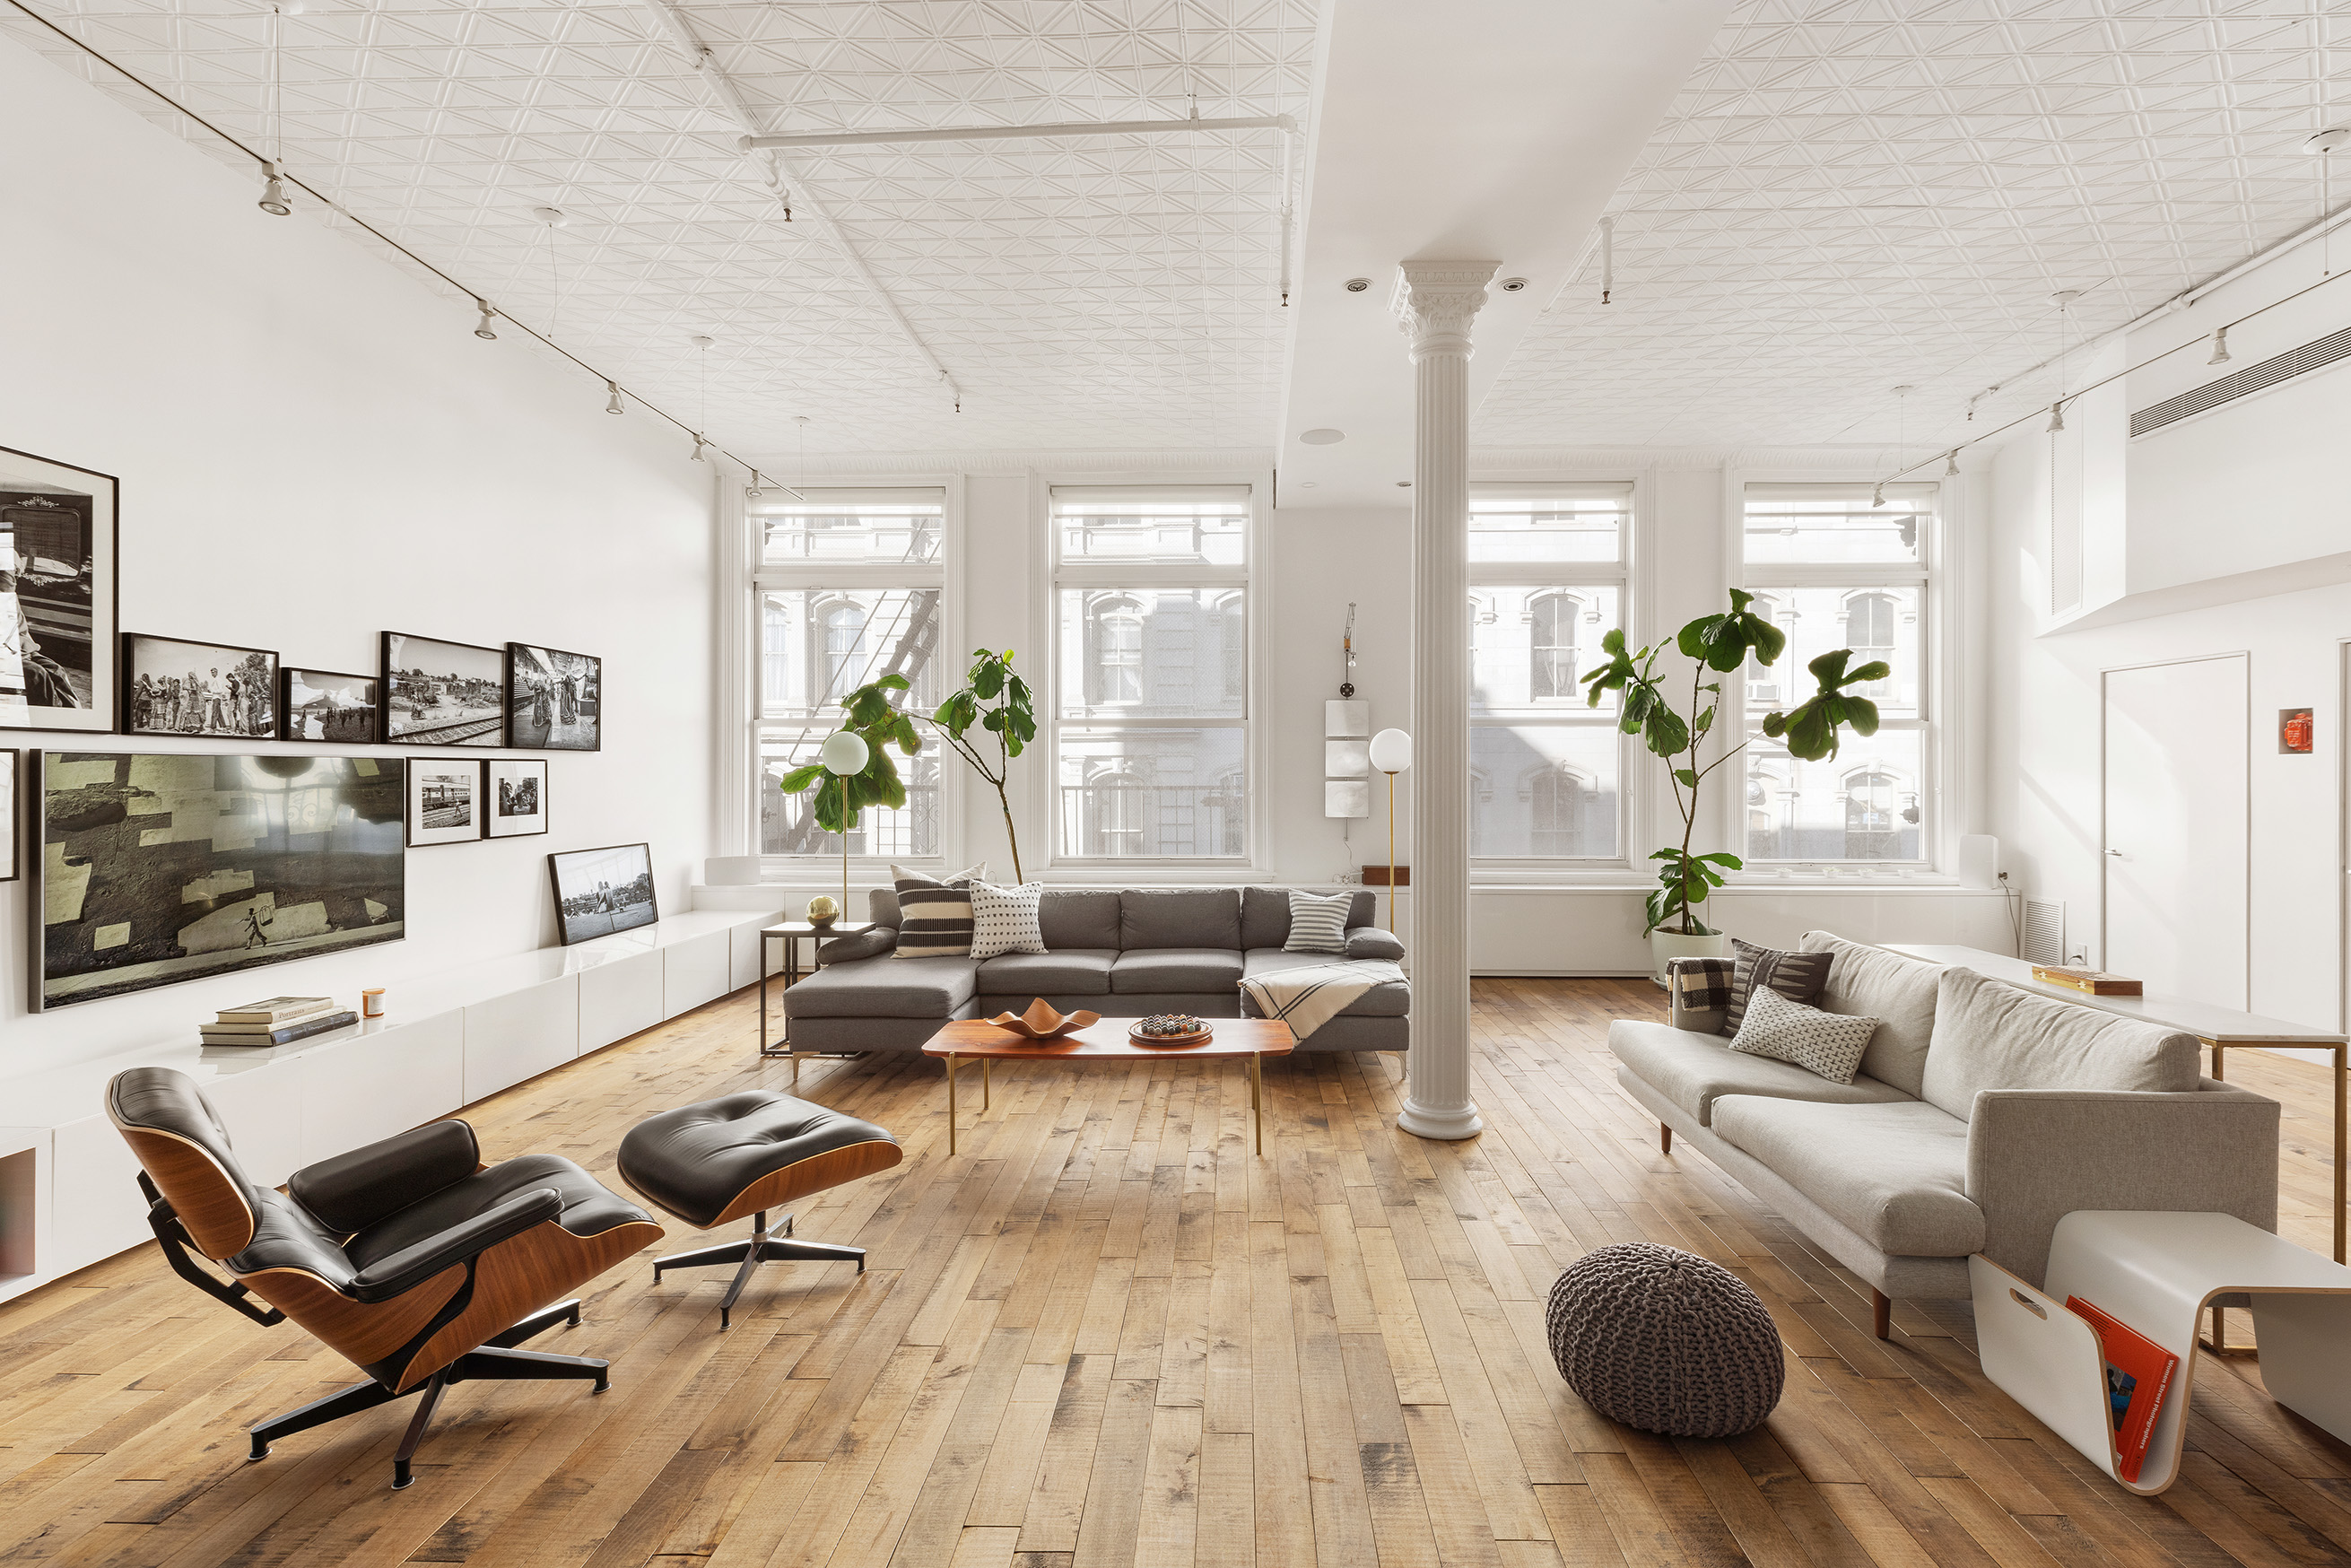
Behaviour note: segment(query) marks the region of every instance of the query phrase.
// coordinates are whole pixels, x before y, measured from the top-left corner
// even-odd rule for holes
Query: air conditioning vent
[[[2251,393],[2272,387],[2298,375],[2351,357],[2351,329],[2262,361],[2134,413],[2131,420],[2131,434],[2137,437]]]
[[[2021,957],[2030,964],[2062,965],[2065,962],[2064,945],[2064,904],[2060,901],[2048,901],[2027,898],[2024,902],[2024,915]]]

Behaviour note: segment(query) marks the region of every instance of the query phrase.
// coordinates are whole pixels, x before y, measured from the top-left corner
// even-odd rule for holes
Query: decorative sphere
[[[1781,1339],[1768,1312],[1752,1291],[1729,1270],[1696,1255],[1652,1243],[1625,1243],[1593,1249],[1563,1271],[1552,1287],[1546,1313],[1550,1347],[1562,1376],[1580,1397],[1603,1415],[1634,1427],[1672,1437],[1721,1438],[1747,1432],[1768,1417],[1782,1395],[1785,1366]]]
[[[862,737],[850,731],[845,730],[833,733],[823,742],[820,756],[825,770],[838,776],[849,776],[862,773],[868,764],[870,754],[868,745]]]
[[[807,920],[812,925],[829,925],[837,919],[840,914],[840,906],[836,900],[828,895],[818,895],[810,901],[807,907]]]
[[[1380,732],[1372,738],[1369,747],[1369,761],[1375,770],[1392,774],[1408,769],[1412,762],[1412,743],[1410,736],[1401,729],[1390,728]]]

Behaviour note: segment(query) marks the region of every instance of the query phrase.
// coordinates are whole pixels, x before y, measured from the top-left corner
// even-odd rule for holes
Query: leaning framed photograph
[[[211,976],[402,939],[404,934],[403,761],[388,758],[37,751],[27,789],[36,814],[28,851],[35,1010],[43,1010]]]
[[[383,742],[406,745],[494,747],[504,745],[505,705],[505,656],[498,649],[388,632],[381,633],[381,662]]]
[[[375,741],[379,721],[379,680],[373,676],[287,667],[282,673],[279,739],[367,744]]]
[[[482,764],[475,758],[419,758],[408,762],[405,798],[406,842],[411,848],[474,841],[483,838],[481,800]]]
[[[508,745],[516,748],[593,751],[601,749],[601,658],[534,645],[507,643]]]
[[[658,917],[648,843],[550,853],[549,862],[561,943],[566,946],[657,922]]]
[[[278,737],[279,655],[270,651],[127,632],[122,636],[123,734],[139,737],[174,736],[270,740]]]
[[[486,836],[493,839],[543,834],[549,831],[549,764],[545,758],[490,759],[484,763],[487,782],[483,797]]]
[[[103,734],[116,729],[118,695],[118,482],[112,476],[0,447],[0,727]]]
[[[21,790],[21,753],[12,748],[0,751],[0,882],[17,880],[21,873],[21,852],[22,834],[19,822],[19,800]]]

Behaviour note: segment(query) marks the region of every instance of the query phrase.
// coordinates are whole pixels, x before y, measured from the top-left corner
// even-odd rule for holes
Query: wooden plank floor
[[[653,1283],[641,1259],[595,1281],[583,1324],[537,1344],[614,1360],[613,1389],[465,1384],[452,1392],[408,1492],[385,1486],[405,1406],[286,1440],[264,1464],[243,1463],[243,1426],[349,1382],[350,1371],[291,1324],[259,1330],[177,1283],[146,1248],[0,1308],[0,1562],[66,1564],[565,1564],[729,1568],[1434,1564],[1528,1568],[2351,1568],[2351,1451],[2268,1403],[2252,1364],[2231,1358],[2199,1382],[2184,1480],[2160,1500],[2123,1494],[1980,1377],[1962,1303],[1901,1303],[1890,1344],[1869,1338],[1866,1292],[1698,1155],[1658,1155],[1654,1125],[1615,1092],[1604,1041],[1609,1018],[1659,1010],[1646,981],[1498,981],[1478,984],[1479,1141],[1428,1145],[1392,1130],[1400,1086],[1389,1060],[1301,1060],[1268,1070],[1267,1157],[1247,1153],[1249,1086],[1240,1068],[1171,1061],[1123,1069],[1008,1068],[948,1159],[940,1071],[927,1061],[824,1064],[804,1071],[803,1092],[894,1129],[906,1163],[801,1209],[799,1234],[870,1248],[870,1265],[771,1265],[724,1335],[716,1322],[724,1270]],[[1544,1352],[1542,1296],[1558,1270],[1593,1245],[1640,1238],[1694,1249],[1730,1267],[1763,1295],[1787,1342],[1789,1390],[1766,1427],[1729,1443],[1670,1441],[1613,1426],[1564,1390]],[[789,1077],[751,1056],[750,1004],[732,998],[475,1107],[489,1157],[554,1149],[611,1176],[617,1137],[649,1110]],[[2323,1071],[2241,1051],[2231,1079],[2284,1098],[2288,1234],[2323,1247],[2329,1152]]]

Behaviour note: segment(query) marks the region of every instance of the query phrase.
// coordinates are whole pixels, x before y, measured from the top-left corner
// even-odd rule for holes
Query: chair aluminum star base
[[[712,1245],[653,1260],[656,1285],[666,1270],[736,1264],[739,1266],[720,1303],[722,1331],[731,1326],[731,1312],[760,1261],[854,1261],[861,1275],[866,1268],[864,1249],[790,1239],[794,1217],[787,1214],[780,1222],[780,1236],[769,1233],[765,1210],[754,1212],[752,1235],[745,1239]]]
[[[267,1458],[276,1440],[411,1396],[423,1395],[395,1456],[392,1490],[404,1490],[413,1483],[412,1461],[446,1387],[465,1381],[592,1379],[596,1395],[609,1390],[609,1362],[600,1359],[562,1355],[517,1349],[523,1342],[561,1322],[576,1328],[580,1322],[580,1302],[576,1299],[555,1304],[496,1336],[416,1386],[397,1393],[371,1379],[253,1426],[248,1463]]]

